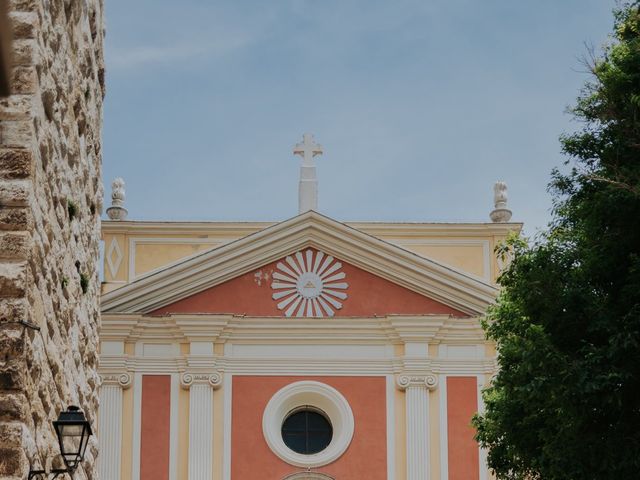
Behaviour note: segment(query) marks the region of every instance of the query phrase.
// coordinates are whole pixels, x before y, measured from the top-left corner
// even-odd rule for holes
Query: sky
[[[116,175],[125,178],[129,220],[280,221],[296,215],[300,158],[292,154],[293,146],[309,131],[324,148],[324,156],[316,157],[319,182],[319,212],[341,221],[484,222],[493,207],[493,184],[497,180],[507,181],[513,221],[524,222],[527,234],[534,234],[550,220],[551,197],[547,191],[551,169],[564,164],[558,137],[581,126],[567,112],[588,77],[581,62],[589,44],[599,50],[612,30],[614,0],[218,0],[110,0],[105,2],[107,87],[104,109],[103,166],[106,208],[110,202],[110,182]]]

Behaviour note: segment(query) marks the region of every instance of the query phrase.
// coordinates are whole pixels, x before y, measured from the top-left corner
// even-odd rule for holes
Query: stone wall
[[[99,317],[99,287],[98,270],[100,214],[102,209],[101,164],[101,130],[104,90],[103,35],[103,0],[8,0],[13,29],[14,68],[11,77],[12,96],[0,99],[0,479],[25,479],[30,468],[62,467],[52,422],[70,404],[81,406],[96,431],[98,377],[96,372]],[[96,478],[94,460],[97,454],[97,442],[94,436],[82,465],[74,475],[75,479]],[[18,322],[29,322],[40,331]]]

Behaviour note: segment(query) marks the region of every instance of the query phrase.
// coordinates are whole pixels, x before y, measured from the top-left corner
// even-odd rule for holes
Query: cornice
[[[480,326],[479,318],[461,318],[444,315],[361,317],[300,318],[294,317],[256,317],[200,314],[156,316],[142,315],[125,315],[114,313],[103,313],[100,331],[101,341],[114,341],[133,342],[143,339],[150,342],[167,341],[187,342],[196,341],[272,344],[306,343],[311,344],[399,344],[409,342],[467,344],[475,345],[485,341],[484,333]]]
[[[453,268],[448,267],[311,211],[222,246],[188,258],[181,262],[148,275],[102,296],[102,312],[147,313],[246,273],[301,249],[315,247],[373,274],[471,315],[482,314],[495,298],[497,291],[495,287]]]
[[[505,223],[477,222],[387,222],[365,221],[348,221],[343,224],[371,235],[385,237],[398,235],[403,236],[490,236],[501,236],[513,231],[520,232],[524,224],[515,222]],[[200,222],[168,221],[120,221],[102,220],[102,232],[110,234],[149,235],[186,235],[191,234],[204,235],[248,235],[280,223],[281,222],[262,222],[204,221]]]

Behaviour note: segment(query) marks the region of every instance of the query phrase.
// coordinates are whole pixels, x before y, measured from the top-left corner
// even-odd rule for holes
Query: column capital
[[[438,376],[430,372],[428,373],[424,372],[422,373],[409,373],[401,374],[396,377],[396,384],[399,389],[404,390],[411,387],[421,387],[431,390],[437,389],[438,384]]]
[[[221,372],[216,371],[212,372],[183,372],[180,377],[180,382],[183,389],[189,390],[192,385],[202,384],[209,385],[215,389],[219,388],[222,384],[223,375]]]
[[[119,386],[124,389],[128,389],[132,384],[133,380],[133,376],[128,372],[114,372],[112,373],[103,373],[99,375],[102,386],[107,385],[114,385]]]

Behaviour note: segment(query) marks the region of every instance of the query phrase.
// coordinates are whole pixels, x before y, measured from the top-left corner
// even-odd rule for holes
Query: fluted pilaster
[[[181,377],[182,387],[190,390],[189,399],[189,443],[188,466],[188,480],[208,480],[212,479],[213,465],[213,389],[219,387],[223,379],[219,373],[208,374],[200,374],[184,373]]]
[[[429,375],[401,375],[397,380],[398,387],[405,390],[406,412],[406,445],[407,467],[407,480],[429,480],[429,431],[430,427],[429,418],[429,390],[437,387],[437,376]]]
[[[102,480],[120,480],[122,433],[122,419],[123,389],[131,387],[132,376],[126,372],[121,374],[111,374],[102,376],[102,384],[100,390],[99,426],[98,436],[100,448],[98,459],[98,467],[99,475]]]

